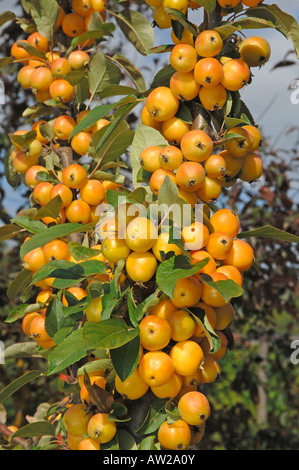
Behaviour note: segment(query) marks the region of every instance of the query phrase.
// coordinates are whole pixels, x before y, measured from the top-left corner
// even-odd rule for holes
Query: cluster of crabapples
[[[216,30],[205,30],[197,35],[195,42],[192,34],[187,31],[180,41],[174,38],[175,44],[170,54],[170,63],[175,70],[169,81],[169,86],[158,86],[148,96],[141,115],[142,123],[159,131],[169,144],[163,147],[150,146],[142,151],[139,157],[140,165],[147,171],[151,173],[150,186],[153,193],[157,194],[167,174],[178,187],[180,196],[192,204],[196,204],[197,198],[206,203],[219,198],[223,187],[230,187],[239,179],[246,182],[254,182],[262,176],[263,164],[259,151],[262,141],[262,134],[256,126],[244,123],[230,128],[220,141],[214,141],[204,129],[196,129],[176,115],[181,103],[196,101],[209,112],[219,110],[227,103],[227,91],[240,91],[251,79],[251,68],[261,65],[269,59],[271,53],[269,43],[261,37],[246,38],[239,46],[240,59],[220,56],[223,46],[223,40]]]
[[[153,19],[154,23],[161,29],[168,29],[172,27],[172,19],[176,19],[168,12],[168,9],[172,9],[177,10],[182,13],[186,14],[189,8],[193,10],[199,9],[202,5],[196,0],[146,0],[146,3],[153,8]],[[262,0],[217,0],[218,5],[223,9],[223,14],[240,5],[247,7],[256,7],[264,1]]]
[[[31,89],[33,92],[37,101],[43,103],[53,100],[63,104],[68,103],[74,98],[74,86],[65,78],[67,74],[75,70],[81,70],[88,65],[91,59],[89,54],[82,49],[89,46],[93,43],[92,39],[83,41],[79,46],[78,50],[73,50],[67,57],[63,57],[55,46],[49,43],[48,39],[37,32],[33,32],[27,38],[15,42],[11,49],[11,55],[17,63],[21,63],[22,66],[18,73],[17,79],[20,85],[25,89]],[[56,32],[61,29],[66,38],[76,38],[88,31],[90,22],[93,14],[97,12],[100,16],[101,20],[105,22],[107,4],[105,0],[72,0],[72,12],[66,13],[61,6],[56,24]]]
[[[226,353],[229,341],[223,331],[231,324],[235,314],[231,301],[223,298],[217,289],[202,281],[202,275],[209,275],[214,282],[232,280],[241,287],[244,274],[254,263],[254,253],[250,245],[237,237],[241,226],[238,216],[229,209],[219,209],[212,214],[206,205],[209,227],[198,220],[181,228],[181,238],[192,265],[205,260],[206,264],[193,275],[177,280],[172,298],[163,294],[158,303],[147,311],[138,325],[141,345],[138,365],[132,374],[123,382],[117,374],[112,385],[107,383],[107,370],[102,370],[89,374],[90,383],[125,400],[136,400],[148,393],[162,399],[173,399],[181,419],[171,423],[166,420],[159,428],[157,436],[162,449],[185,449],[200,442],[204,434],[205,424],[210,414],[210,406],[206,397],[199,389],[202,384],[215,382],[220,372],[219,362]],[[231,128],[222,139],[224,149],[218,153],[214,151],[215,143],[204,130],[194,128],[176,116],[180,103],[196,100],[208,111],[217,111],[225,105],[228,91],[238,91],[250,81],[250,68],[262,65],[270,58],[270,47],[260,38],[250,38],[239,45],[240,58],[222,57],[223,40],[216,31],[203,31],[195,38],[185,29],[181,41],[172,33],[174,46],[170,55],[170,62],[175,71],[168,86],[158,87],[149,94],[141,114],[141,123],[159,130],[169,144],[165,146],[152,146],[144,149],[139,156],[140,165],[151,174],[149,189],[157,196],[167,174],[178,188],[178,195],[193,207],[200,201],[207,203],[218,198],[223,187],[231,186],[238,178],[251,183],[261,177],[263,165],[259,152],[262,136],[256,126],[244,125]],[[87,297],[92,281],[109,282],[113,277],[113,268],[122,260],[126,260],[120,285],[143,285],[153,281],[164,254],[183,255],[184,251],[169,239],[169,233],[145,216],[128,213],[134,204],[121,204],[114,216],[102,222],[96,208],[106,202],[106,190],[120,188],[116,183],[96,179],[88,167],[76,161],[65,168],[47,169],[46,154],[69,143],[77,159],[88,154],[93,134],[110,122],[102,118],[94,125],[70,137],[75,127],[90,111],[84,110],[73,117],[67,113],[57,116],[49,122],[42,120],[35,122],[29,130],[19,130],[10,136],[13,146],[10,156],[11,165],[31,192],[31,203],[41,209],[59,195],[61,202],[59,217],[42,217],[45,225],[98,222],[98,243],[94,241],[95,254],[92,258],[106,263],[106,272],[92,277],[85,283],[63,290],[62,301],[67,308],[69,295],[79,301]],[[18,74],[18,81],[23,88],[32,90],[37,101],[44,103],[51,100],[64,105],[74,100],[74,88],[65,77],[72,71],[84,69],[90,61],[89,53],[79,49],[63,57],[49,46],[48,40],[37,32],[12,45],[11,56],[23,65]],[[116,422],[104,413],[89,406],[89,394],[82,377],[78,376],[81,402],[67,407],[63,417],[69,448],[73,450],[98,450],[113,439],[117,431]],[[38,291],[35,301],[36,310],[25,315],[22,321],[23,331],[43,349],[48,350],[56,345],[46,330],[46,309],[58,291],[53,286],[53,277],[34,283]],[[78,37],[86,31],[92,14],[97,11],[105,21],[105,0],[72,0],[72,13],[65,13],[61,7],[56,29],[60,28],[70,38]],[[52,260],[65,260],[77,263],[70,252],[67,239],[57,238],[27,253],[22,260],[23,267],[34,274]],[[216,353],[210,354],[211,346],[205,330],[196,319],[193,308],[203,311],[212,329],[216,332],[221,344]],[[83,322],[101,322],[102,298],[98,296],[84,311]],[[155,6],[155,12],[162,8],[182,9],[173,1],[165,0]],[[239,2],[229,2],[218,1],[222,7],[235,7]],[[261,2],[243,0],[243,5],[252,6]],[[34,55],[32,47],[44,54]],[[192,1],[185,3],[192,8]]]

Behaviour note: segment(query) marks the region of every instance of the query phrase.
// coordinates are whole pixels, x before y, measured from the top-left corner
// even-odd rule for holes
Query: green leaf
[[[47,436],[55,436],[56,432],[55,428],[50,422],[46,421],[35,421],[33,422],[28,424],[17,430],[13,435],[13,437],[28,438]]]
[[[196,3],[199,3],[199,6],[203,6],[209,13],[213,12],[216,7],[217,1],[215,0],[201,0],[198,2],[195,0]]]
[[[130,156],[130,160],[133,173],[132,177],[133,181],[134,189],[142,185],[137,182],[137,176],[140,169],[142,168],[139,161],[139,156],[142,151],[146,148],[152,145],[160,146],[164,146],[168,145],[168,141],[163,137],[159,131],[143,124],[139,124],[134,136],[131,147]]]
[[[16,19],[16,14],[11,11],[4,11],[0,16],[0,26],[4,25],[5,23],[9,21],[14,21],[12,20]]]
[[[80,244],[73,242],[68,243],[68,248],[71,255],[76,261],[84,261],[96,256],[101,253],[101,250],[97,250],[92,248],[88,248],[83,246]]]
[[[79,361],[86,355],[86,349],[82,338],[83,328],[74,331],[69,335],[50,352],[48,356],[49,367],[46,375],[51,375],[55,373],[59,372],[64,369]]]
[[[265,225],[267,226],[260,227],[256,229],[249,231],[242,232],[237,235],[237,238],[243,239],[253,237],[270,238],[276,240],[286,241],[292,243],[299,243],[299,236],[284,231],[269,225]]]
[[[170,13],[172,18],[175,18],[175,21],[179,22],[183,27],[185,29],[186,29],[192,33],[195,37],[198,35],[198,31],[197,30],[192,23],[188,21],[186,15],[185,17],[184,13],[178,10],[170,8],[165,8],[165,11],[169,13],[169,15]]]
[[[29,285],[32,279],[32,273],[26,269],[22,269],[15,278],[9,285],[7,290],[7,294],[10,299],[12,300],[21,292],[22,292],[25,287],[25,286]]]
[[[155,75],[150,87],[151,91],[157,87],[162,86],[169,86],[170,80],[172,76],[176,71],[170,64],[166,65],[166,66],[159,70],[157,74]]]
[[[40,58],[44,60],[45,62],[47,59],[45,53],[39,49],[36,48],[30,44],[26,42],[22,41],[17,41],[17,45],[22,48],[26,50],[31,56],[35,57],[35,56]]]
[[[94,228],[94,224],[87,224],[85,225],[77,223],[65,223],[67,224],[57,225],[52,227],[48,227],[46,231],[37,234],[32,237],[21,246],[20,251],[20,255],[22,259],[26,254],[32,250],[39,247],[44,245],[57,238],[65,237],[72,233],[81,232],[85,232]]]
[[[138,334],[135,338],[122,346],[111,350],[110,355],[114,369],[122,381],[126,380],[135,370],[138,364],[139,359],[140,355],[140,338]]]
[[[40,220],[45,217],[48,217],[57,218],[60,212],[62,204],[62,201],[60,197],[61,196],[57,196],[51,200],[40,209],[36,212],[36,214],[32,216],[32,219],[36,220]]]
[[[217,281],[216,282],[212,280],[212,279],[209,275],[205,274],[201,274],[200,276],[202,281],[203,282],[207,285],[217,290],[225,301],[228,302],[234,297],[239,297],[242,295],[243,291],[242,287],[239,285],[234,281],[230,279]]]
[[[33,220],[29,217],[23,216],[18,216],[14,218],[13,217],[12,222],[16,224],[30,232],[35,234],[40,233],[46,230],[47,230],[47,226],[45,224],[38,220]]]
[[[38,271],[33,274],[32,281],[34,283],[54,276],[53,287],[60,289],[74,286],[81,281],[93,275],[104,273],[106,270],[106,266],[104,262],[96,260],[89,260],[78,263],[75,263],[63,260],[56,260],[47,263]]]
[[[107,319],[98,323],[88,322],[84,325],[84,330],[83,337],[85,346],[87,350],[102,349],[114,349],[122,346],[135,338],[139,334],[137,329],[128,328],[124,322],[118,319]]]
[[[257,7],[248,9],[246,13],[249,16],[253,15],[258,18],[273,22],[275,29],[282,33],[285,37],[292,40],[298,59],[299,57],[299,26],[297,21],[294,17],[283,11],[275,4],[270,5],[263,4]]]
[[[23,375],[12,382],[6,387],[0,391],[0,403],[2,403],[22,387],[31,381],[34,380],[44,374],[37,370],[33,370],[33,371],[28,372]]]
[[[10,312],[10,313],[6,319],[5,322],[8,323],[12,323],[24,317],[26,309],[28,306],[28,304],[22,304],[17,306]]]
[[[167,295],[173,299],[173,292],[176,284],[179,279],[185,278],[191,276],[196,273],[206,265],[209,259],[205,259],[192,265],[184,255],[177,255],[179,256],[174,256],[167,260],[160,263],[157,269],[156,274],[156,280],[157,284],[162,291]]]
[[[69,140],[70,140],[78,133],[82,131],[86,128],[91,126],[97,122],[98,120],[104,118],[115,106],[114,102],[111,104],[101,105],[94,107],[96,108],[91,109],[87,116],[82,119],[79,124],[77,124],[70,135]]]
[[[153,436],[149,436],[143,439],[140,443],[138,447],[138,450],[143,450],[148,451],[159,450],[157,446],[154,443],[155,439],[156,441],[156,437],[155,435]]]
[[[101,160],[101,164],[116,160],[126,151],[133,141],[134,133],[129,127],[126,121],[122,120],[122,117],[120,116],[117,123],[112,122],[107,128],[109,127],[108,132],[110,129],[110,135],[104,140],[105,135],[99,140],[101,141],[94,140],[95,149],[95,153],[94,157],[97,161]],[[114,125],[114,130],[112,133],[112,128]]]
[[[208,339],[210,347],[210,352],[213,353],[217,351],[219,349],[221,342],[219,338],[212,327],[204,310],[200,308],[196,307],[192,307],[191,309],[186,309],[200,326],[203,330],[207,339]]]
[[[144,79],[141,73],[138,68],[125,57],[117,54],[115,54],[112,58],[108,57],[112,61],[116,62],[119,67],[123,68],[131,79],[134,84],[140,92],[145,92],[146,90],[146,84]]]
[[[167,418],[167,414],[165,410],[164,400],[160,399],[156,399],[151,405],[149,409],[148,413],[144,421],[140,427],[136,432],[139,435],[144,435],[151,434],[157,431],[161,425]]]
[[[8,224],[1,227],[0,228],[0,241],[2,241],[13,238],[15,236],[21,231],[21,228],[14,224]]]
[[[93,96],[97,93],[100,93],[107,85],[118,84],[120,80],[120,72],[118,67],[112,62],[108,60],[103,52],[98,52],[92,59],[89,65],[88,76],[89,90],[91,95]]]
[[[154,38],[154,32],[151,23],[145,17],[145,16],[137,11],[124,8],[121,12],[117,13],[111,10],[107,10],[107,13],[115,17],[116,22],[122,31],[126,39],[130,41],[141,54],[146,55],[146,50],[153,48]]]
[[[30,13],[32,17],[35,22],[38,32],[45,37],[51,42],[53,41],[55,27],[59,14],[59,6],[56,0],[31,0]]]

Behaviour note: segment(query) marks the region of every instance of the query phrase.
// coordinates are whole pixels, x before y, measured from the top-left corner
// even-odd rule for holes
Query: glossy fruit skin
[[[229,235],[224,232],[220,232],[214,231],[210,236],[206,246],[206,251],[211,254],[213,258],[217,260],[221,260],[225,259],[233,244],[233,238]]]
[[[96,450],[100,450],[100,444],[98,441],[91,439],[87,438],[83,438],[79,443],[77,449],[77,450],[82,451],[83,450],[89,451]]]
[[[221,373],[221,369],[218,363],[212,356],[206,355],[204,360],[201,366],[200,371],[201,383],[212,383],[216,381],[219,377]]]
[[[199,92],[199,97],[204,108],[210,111],[216,111],[223,108],[226,103],[227,99],[227,94],[226,90],[223,85],[220,83],[210,88],[206,87],[202,87]]]
[[[161,132],[164,138],[168,141],[170,145],[179,145],[184,135],[191,130],[191,126],[175,116],[168,120],[161,123],[162,124],[161,128]]]
[[[223,42],[221,37],[218,32],[211,30],[205,30],[196,37],[195,44],[195,48],[199,56],[206,58],[213,57],[219,54],[223,46]]]
[[[196,277],[202,273],[209,274],[210,274],[216,270],[216,263],[213,257],[208,253],[204,250],[198,249],[200,250],[191,251],[190,256],[191,254],[192,258],[191,262],[194,263],[199,262],[205,259],[209,259],[205,266],[198,271],[199,272],[194,275],[194,277]]]
[[[160,121],[166,121],[170,119],[175,115],[178,110],[179,106],[179,98],[175,97],[169,87],[161,86],[156,88],[151,92],[147,98],[146,103],[146,107],[149,113],[153,116],[155,120]]]
[[[53,80],[53,77],[51,72],[49,68],[45,67],[39,67],[33,71],[31,75],[31,87],[38,91],[44,91],[48,90]]]
[[[176,175],[176,182],[178,186],[182,189],[187,192],[193,192],[198,190],[203,184],[205,179],[205,175],[203,167],[200,163],[193,161],[188,161],[182,163],[177,170]]]
[[[25,269],[26,269],[33,272],[38,271],[46,262],[46,260],[43,251],[41,247],[39,247],[25,254],[22,260],[22,263]]]
[[[139,324],[139,328],[140,332],[139,334],[142,347],[149,351],[157,351],[165,348],[168,344],[171,338],[171,327],[167,320],[159,317],[155,315],[146,315]]]
[[[51,84],[49,88],[50,97],[62,103],[66,103],[70,102],[73,98],[74,94],[74,88],[67,80],[63,79],[55,79]]]
[[[223,7],[224,8],[233,8],[238,5],[241,1],[242,0],[218,0],[219,5]]]
[[[68,407],[66,411],[63,416],[63,421],[68,433],[74,436],[82,437],[87,431],[87,426],[90,419],[92,415],[87,413],[85,404],[74,404],[69,409]]]
[[[59,115],[55,120],[52,127],[53,129],[54,135],[57,139],[64,140],[68,140],[70,136],[76,125],[76,121],[70,116],[66,115]]]
[[[170,170],[166,170],[166,169],[161,168],[159,169],[158,169],[153,172],[149,182],[150,188],[153,194],[158,195],[160,189],[163,183],[166,176],[167,176],[171,179],[174,184],[176,184],[176,177],[175,173]]]
[[[85,27],[83,19],[76,13],[69,13],[64,16],[62,22],[62,29],[64,33],[68,36],[73,38],[77,36],[79,36],[84,33],[85,29]]]
[[[213,58],[203,58],[198,61],[195,67],[194,72],[194,77],[197,83],[204,87],[208,88],[212,88],[220,84],[224,76],[223,66],[217,59]]]
[[[35,187],[33,191],[33,197],[36,203],[42,206],[46,205],[50,200],[50,193],[53,187],[51,183],[49,182],[39,182]]]
[[[249,66],[241,59],[231,59],[223,64],[224,75],[221,83],[227,90],[232,91],[238,91],[242,89],[249,81],[251,75]]]
[[[182,254],[182,250],[175,244],[173,243],[169,243],[169,236],[168,232],[163,232],[161,233],[160,233],[155,243],[152,248],[152,250],[156,258],[161,262],[162,260],[161,251],[166,254],[170,252],[174,252],[175,255],[179,255]]]
[[[171,20],[170,16],[163,7],[162,5],[155,7],[153,13],[153,20],[157,25],[160,29],[166,29],[171,28]]]
[[[236,134],[240,136],[240,137],[229,141],[225,143],[225,147],[228,152],[232,155],[236,157],[243,157],[249,152],[252,147],[254,143],[252,135],[248,131],[242,127],[234,127],[227,132],[226,137],[229,138],[230,134]]]
[[[172,76],[170,80],[170,88],[174,96],[178,98],[181,101],[188,101],[192,100],[197,97],[200,89],[200,86],[195,79],[193,71],[189,72],[182,72],[176,71]]]
[[[50,68],[51,72],[54,77],[61,77],[68,74],[72,70],[71,66],[66,58],[57,58],[51,62],[51,64]]]
[[[54,345],[52,338],[50,337],[46,331],[45,326],[45,319],[46,321],[45,313],[41,313],[33,319],[30,325],[30,334],[29,336],[33,338],[38,344],[43,345],[48,343],[52,345]]]
[[[167,320],[170,315],[177,310],[177,306],[176,308],[169,298],[165,298],[165,299],[160,300],[157,305],[156,305],[149,310],[149,314],[156,315]]]
[[[47,169],[44,167],[40,165],[36,165],[31,167],[27,170],[27,171],[25,175],[25,182],[27,186],[31,189],[33,189],[39,184],[39,180],[37,179],[38,173],[42,172],[49,173]]]
[[[172,301],[176,307],[181,308],[188,308],[194,306],[200,300],[202,292],[202,284],[193,276],[188,277],[184,278],[178,280],[174,288]]]
[[[252,265],[254,261],[254,252],[252,248],[248,243],[240,239],[236,239],[233,241],[233,245],[227,256],[223,261],[223,264],[235,266],[239,271],[243,272],[249,269]]]
[[[160,154],[162,150],[163,149],[159,146],[151,146],[146,148],[140,153],[139,158],[140,165],[147,171],[152,173],[157,170],[161,168],[160,159]]]
[[[89,222],[90,216],[90,206],[85,202],[81,200],[73,200],[65,209],[65,213],[67,220],[71,223],[79,223],[86,224]]]
[[[269,42],[265,39],[261,37],[255,36],[256,37],[251,37],[244,40],[241,44],[239,50],[242,59],[246,62],[249,67],[258,67],[264,65],[269,60],[271,53],[271,48]]]
[[[211,154],[213,149],[213,141],[203,130],[192,130],[185,134],[181,141],[180,147],[182,151],[185,158],[190,161],[201,162],[205,161]]]
[[[194,47],[187,44],[177,44],[172,50],[169,59],[171,65],[178,71],[183,73],[192,72],[197,62],[197,53]]]
[[[115,380],[115,387],[117,391],[127,399],[132,400],[136,400],[142,397],[149,389],[149,385],[145,383],[141,377],[138,366],[134,371],[128,378],[121,382],[120,376],[116,375]]]
[[[23,317],[22,324],[22,329],[25,335],[30,336],[30,330],[31,324],[34,319],[40,315],[38,312],[32,312],[28,314],[27,314]]]
[[[31,87],[31,77],[34,70],[35,70],[34,67],[33,67],[29,65],[24,65],[19,71],[17,76],[17,80],[20,85],[25,89],[30,89]]]
[[[56,196],[60,196],[62,203],[61,208],[65,208],[66,207],[72,202],[73,198],[73,194],[70,188],[62,183],[57,183],[59,184],[54,185],[51,190],[50,193],[50,200],[54,199]]]
[[[139,364],[139,370],[141,377],[145,383],[151,386],[159,386],[163,385],[171,379],[174,373],[174,367],[171,359],[169,355],[162,351],[149,351],[144,354]]]
[[[193,392],[189,392],[181,397],[178,403],[178,411],[181,416],[181,419],[190,425],[200,426],[209,418],[210,414],[210,405],[208,400],[205,395],[200,392],[195,391]]]
[[[84,310],[85,316],[86,314],[87,321],[97,322],[101,321],[102,303],[102,299],[103,298],[100,297],[92,299],[91,304]]]
[[[181,236],[184,243],[184,248],[187,250],[200,250],[205,247],[209,239],[210,234],[208,229],[202,222],[196,221],[189,226],[186,226],[182,229]]]
[[[152,390],[153,394],[159,398],[175,398],[180,391],[182,386],[182,377],[178,374],[174,373],[172,378],[167,382],[163,385],[155,387],[151,386],[151,392]]]
[[[82,69],[88,65],[91,59],[88,53],[84,51],[77,50],[70,53],[68,57],[68,61],[71,66],[73,70],[78,70]]]
[[[215,231],[222,231],[229,235],[233,238],[235,238],[239,232],[240,228],[240,220],[237,214],[232,211],[232,209],[224,208],[217,211],[211,216],[210,221]]]
[[[129,248],[134,251],[139,253],[144,252],[150,250],[153,246],[155,242],[158,237],[158,232],[156,226],[150,220],[145,217],[137,217],[127,224],[125,239],[126,237],[126,242]]]
[[[131,251],[126,242],[124,239],[114,238],[106,238],[102,243],[102,253],[107,260],[113,263],[117,263],[120,259],[126,259],[129,255]]]
[[[89,132],[83,131],[79,131],[71,140],[71,146],[73,150],[81,156],[90,154],[89,153],[89,147],[92,136],[93,135]]]
[[[171,314],[167,320],[171,328],[171,339],[175,341],[184,341],[190,338],[194,333],[196,326],[196,322],[192,316],[185,310],[178,310]]]
[[[68,244],[60,239],[56,239],[44,245],[43,250],[44,255],[47,263],[54,260],[66,260],[69,256],[70,254],[68,248]]]
[[[21,174],[26,174],[29,168],[30,168],[39,164],[39,156],[28,157],[24,152],[20,150],[15,156],[13,160],[13,165],[16,171]]]
[[[250,7],[254,7],[259,5],[259,4],[263,2],[263,0],[242,0],[243,5]]]
[[[80,196],[83,201],[92,206],[96,206],[102,202],[105,198],[105,190],[102,182],[94,179],[90,179],[87,181],[81,186],[80,191]]]
[[[228,304],[222,307],[218,307],[213,310],[215,310],[216,318],[215,330],[219,330],[221,331],[228,327],[231,323],[235,317],[235,312],[233,307],[231,303],[228,303]]]
[[[171,450],[187,450],[191,442],[191,433],[190,428],[187,423],[181,420],[178,420],[170,424],[166,421],[161,425],[158,431],[158,439],[160,444],[164,449]]]
[[[226,265],[222,265],[224,266],[219,266],[216,270],[216,272],[219,272],[225,275],[230,279],[237,283],[238,285],[242,286],[243,282],[243,278],[241,272],[234,266]]]
[[[211,178],[213,177],[206,176],[203,183],[197,191],[197,195],[201,200],[202,201],[208,203],[217,200],[221,194],[222,190],[222,186],[220,181],[216,178]]]
[[[105,443],[110,441],[115,435],[117,430],[115,421],[109,420],[108,419],[109,414],[105,413],[95,413],[89,421],[87,427],[87,432],[91,439],[95,439],[97,441],[101,443]]]
[[[172,348],[169,354],[173,364],[175,372],[182,376],[188,376],[194,374],[197,370],[204,358],[204,354],[201,346],[194,341],[189,339],[190,340],[181,341],[177,342]]]
[[[243,181],[251,183],[257,180],[262,177],[263,171],[263,163],[262,159],[257,153],[249,152],[244,157],[242,166],[242,170],[240,175],[240,179]]]
[[[177,169],[183,162],[183,155],[180,149],[172,145],[169,145],[161,149],[159,156],[160,167],[172,171]]]
[[[88,175],[87,172],[83,166],[78,164],[72,164],[65,168],[62,172],[62,182],[67,186],[72,189],[79,189],[86,183]]]
[[[136,282],[140,282],[144,283],[149,281],[154,275],[156,271],[157,266],[157,262],[156,257],[150,251],[140,252],[134,252],[136,251],[130,253],[126,261],[126,270],[127,274],[132,281]]]
[[[202,293],[202,301],[208,305],[212,307],[220,307],[226,305],[228,302],[222,296],[219,291],[215,288],[206,284],[203,284]],[[227,275],[226,277],[223,273],[215,272],[210,274],[211,277],[214,282],[220,282],[228,280]]]
[[[161,127],[162,123],[158,121],[156,121],[152,115],[147,110],[146,106],[144,106],[141,112],[141,120],[142,124],[146,125],[153,128],[157,130],[161,130]]]

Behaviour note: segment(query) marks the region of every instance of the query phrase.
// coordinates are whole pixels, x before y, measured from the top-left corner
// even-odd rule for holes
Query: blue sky
[[[296,142],[297,133],[286,134],[287,129],[293,126],[299,126],[299,105],[292,104],[291,99],[292,91],[288,88],[294,80],[299,79],[299,63],[289,67],[272,70],[273,66],[284,58],[285,54],[293,48],[292,43],[277,31],[270,29],[262,29],[258,30],[245,31],[246,36],[261,35],[270,42],[272,52],[270,61],[260,69],[254,69],[254,79],[252,84],[244,88],[241,93],[243,99],[260,125],[263,132],[276,146],[290,148]],[[274,2],[283,10],[295,17],[299,22],[299,0],[278,0]],[[14,211],[19,205],[22,199],[9,187],[5,188],[7,195],[7,204],[10,210]],[[140,55],[132,48],[128,48],[127,57],[138,67],[148,63],[146,58]],[[155,28],[155,45],[170,43],[170,30],[160,30]],[[4,0],[0,0],[0,12],[12,9],[15,2]],[[191,13],[190,20],[199,24],[203,14],[198,11]],[[295,59],[295,55],[291,54],[288,59]],[[297,96],[299,97],[299,87]]]

